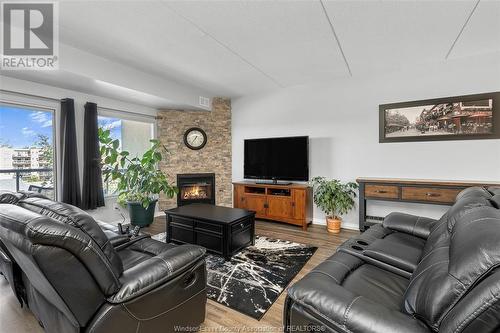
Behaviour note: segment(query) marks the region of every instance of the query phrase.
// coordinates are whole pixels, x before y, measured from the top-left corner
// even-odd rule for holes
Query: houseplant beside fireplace
[[[136,225],[141,227],[149,225],[153,222],[155,207],[160,193],[164,193],[168,198],[172,198],[177,194],[178,190],[175,186],[169,183],[167,177],[162,171],[158,169],[158,164],[162,159],[161,149],[167,150],[156,140],[150,140],[151,144],[151,148],[144,153],[142,157],[130,157],[130,153],[119,149],[120,145],[119,140],[110,137],[110,130],[99,129],[98,133],[101,146],[100,151],[103,162],[103,173],[105,181],[111,180],[117,181],[118,203],[123,206],[127,206],[130,216],[131,224]]]
[[[338,180],[329,180],[324,177],[313,177],[312,182],[314,191],[314,195],[313,199],[315,204],[326,214],[327,228],[329,232],[336,233],[340,233],[341,224],[342,220],[341,216],[349,212],[354,206],[356,194],[355,190],[358,188],[358,184],[351,182],[343,183]]]

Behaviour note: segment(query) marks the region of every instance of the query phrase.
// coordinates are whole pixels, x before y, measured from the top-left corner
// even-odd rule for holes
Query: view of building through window
[[[55,199],[54,147],[53,133],[54,131],[53,112],[29,107],[0,104],[0,189],[15,191],[20,190],[27,190],[36,191]]]
[[[133,121],[114,117],[100,116],[98,118],[98,127],[106,130],[110,130],[112,138],[120,140],[120,150],[124,150],[129,152],[131,157],[141,157],[150,146],[150,142],[149,140],[153,138],[153,124],[150,122]],[[117,190],[117,181],[108,180],[106,183],[103,178],[103,185],[105,196],[114,195]]]

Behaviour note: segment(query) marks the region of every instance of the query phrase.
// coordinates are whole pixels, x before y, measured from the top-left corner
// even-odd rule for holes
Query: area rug
[[[206,258],[207,266],[207,294],[208,298],[251,317],[260,320],[295,276],[303,267],[316,251],[317,247],[310,246],[303,244],[260,236],[256,236],[255,245],[246,248],[233,257],[230,261],[226,261],[220,256],[208,254]],[[165,242],[166,236],[165,232],[152,237]]]

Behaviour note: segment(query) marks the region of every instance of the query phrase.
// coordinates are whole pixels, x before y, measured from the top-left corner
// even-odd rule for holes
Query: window
[[[114,116],[110,116],[100,115],[98,118],[98,126],[103,129],[111,131],[111,138],[120,140],[120,150],[124,150],[129,152],[131,157],[141,157],[146,150],[150,148],[150,141],[154,136],[154,123],[146,120],[142,121],[138,121],[125,119]],[[117,181],[108,180],[106,183],[103,178],[103,185],[105,197],[116,194],[117,188]]]
[[[24,190],[37,191],[55,200],[55,193],[54,150],[54,110],[16,104],[0,103],[0,189],[13,191]]]

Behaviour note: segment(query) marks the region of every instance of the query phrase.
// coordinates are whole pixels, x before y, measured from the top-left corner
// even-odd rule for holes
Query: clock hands
[[[192,139],[190,140],[191,142],[191,144],[201,143],[202,141],[202,137],[200,135],[196,135],[196,134],[191,136]]]

